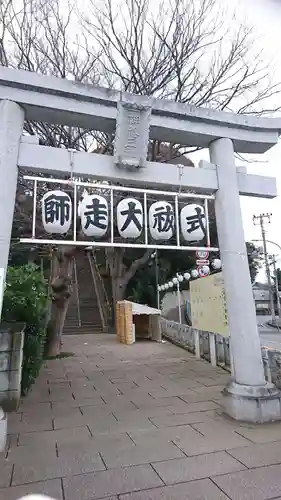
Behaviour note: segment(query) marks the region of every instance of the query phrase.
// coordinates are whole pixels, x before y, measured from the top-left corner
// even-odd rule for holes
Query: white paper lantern
[[[151,235],[154,240],[168,240],[172,237],[174,230],[175,222],[174,211],[173,206],[169,203],[165,201],[159,201],[152,204],[149,209],[149,226]]]
[[[191,273],[191,277],[194,279],[198,278],[199,274],[197,270],[195,269],[196,270],[192,270]]]
[[[206,233],[206,217],[204,212],[204,208],[200,205],[194,204],[189,204],[182,208],[180,215],[180,224],[182,235],[185,241],[189,242],[196,241],[201,241],[205,237]]]
[[[184,278],[182,275],[178,275],[177,277],[179,282],[181,282],[179,283],[183,282]]]
[[[178,278],[174,277],[172,280],[174,285],[177,285],[179,281]]]
[[[80,207],[81,226],[83,233],[87,236],[92,237],[99,238],[105,235],[108,229],[109,217],[108,205],[107,200],[103,197],[99,195],[95,194],[85,194],[81,202]]]
[[[49,191],[43,195],[41,203],[42,205],[42,220],[43,226],[46,232],[50,234],[64,234],[68,232],[71,226],[72,220],[72,202],[70,196],[66,193],[60,190],[52,190],[54,191]]]
[[[184,272],[184,279],[188,281],[189,281],[191,277],[190,273],[186,272],[185,274]]]
[[[138,238],[141,234],[143,227],[143,208],[139,200],[132,198],[125,198],[118,203],[117,208],[117,223],[118,231],[121,237],[127,239],[131,238],[134,239]]]
[[[168,283],[167,282],[164,286],[164,287],[166,291],[169,287]]]
[[[213,268],[213,269],[217,270],[221,269],[222,265],[221,260],[219,259],[214,259],[211,264]]]
[[[209,275],[210,274],[210,270],[209,266],[205,265],[204,265],[200,267],[198,271],[200,277],[205,277]]]
[[[173,288],[173,286],[174,286],[172,281],[169,281],[168,284],[169,288]]]

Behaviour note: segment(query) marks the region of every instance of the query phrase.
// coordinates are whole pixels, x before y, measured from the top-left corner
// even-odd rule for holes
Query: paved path
[[[73,336],[66,338],[64,349],[75,352],[75,357],[48,362],[31,394],[24,400],[19,413],[10,415],[9,424],[10,441],[7,456],[0,458],[0,500],[15,500],[26,493],[44,493],[58,500],[91,500],[104,498],[124,500],[205,500],[228,499],[261,500],[281,497],[281,424],[259,426],[241,425],[224,417],[220,412],[221,391],[229,376],[222,370],[212,368],[207,362],[195,360],[191,354],[171,344],[139,343],[133,346],[118,345],[113,335],[102,336]]]

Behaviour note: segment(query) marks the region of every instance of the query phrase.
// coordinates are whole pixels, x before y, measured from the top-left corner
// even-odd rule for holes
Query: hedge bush
[[[7,272],[6,285],[3,302],[2,320],[9,323],[14,322],[25,323],[25,334],[23,354],[22,381],[21,386],[22,394],[26,395],[38,375],[42,364],[46,334],[45,322],[48,296],[48,290],[47,283],[43,276],[39,267],[33,264],[28,264],[21,266],[9,267]]]

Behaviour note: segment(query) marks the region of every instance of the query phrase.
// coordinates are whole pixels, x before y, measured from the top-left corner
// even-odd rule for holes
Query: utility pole
[[[273,291],[271,281],[270,268],[267,250],[265,230],[264,227],[264,221],[265,221],[270,224],[272,214],[270,213],[263,213],[259,215],[253,215],[253,221],[254,225],[260,225],[263,244],[263,249],[265,261],[266,272],[268,284],[270,299],[270,304],[272,319],[272,323],[276,323],[276,321],[274,301]]]
[[[276,294],[277,300],[277,304],[278,316],[280,319],[281,308],[279,292],[278,285],[278,280],[276,264],[276,260],[274,255],[272,256],[273,258],[272,263],[274,271],[274,275]]]

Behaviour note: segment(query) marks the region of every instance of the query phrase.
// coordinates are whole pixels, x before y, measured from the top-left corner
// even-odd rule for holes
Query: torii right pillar
[[[212,142],[209,146],[211,162],[216,165],[219,190],[216,192],[215,209],[220,251],[223,267],[223,272],[229,324],[232,365],[232,379],[224,391],[224,408],[226,413],[233,418],[241,421],[262,422],[277,420],[281,418],[281,404],[280,393],[273,384],[266,382],[264,374],[260,342],[248,263],[240,204],[238,184],[234,156],[233,142],[227,138],[221,138]]]

